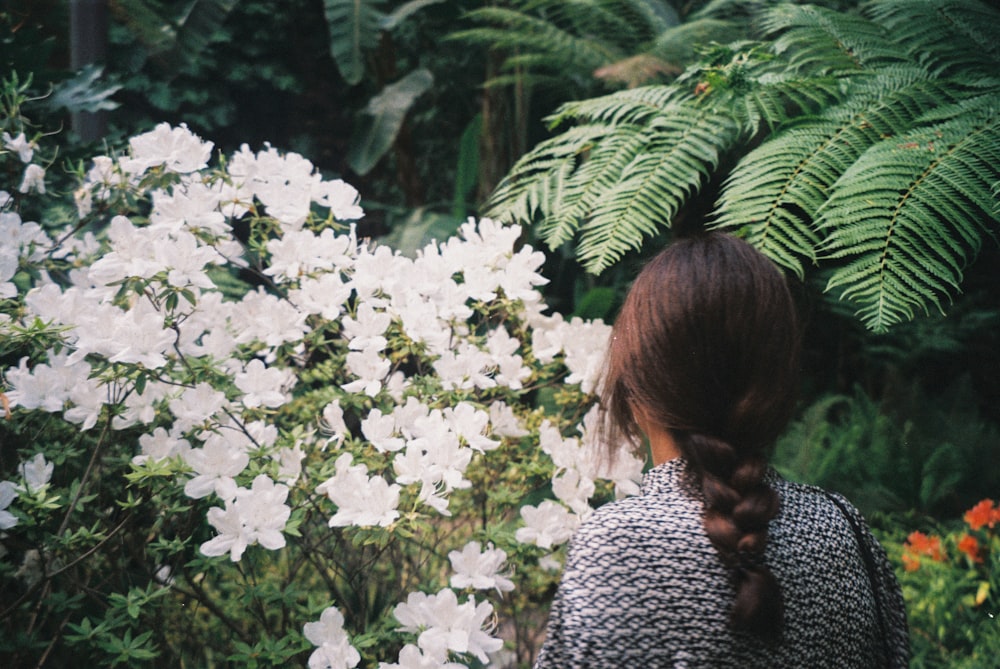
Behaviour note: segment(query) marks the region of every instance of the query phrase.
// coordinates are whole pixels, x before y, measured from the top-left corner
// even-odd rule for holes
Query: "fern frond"
[[[571,238],[582,222],[616,184],[630,165],[649,149],[651,132],[639,126],[620,126],[592,149],[575,173],[565,183],[560,193],[560,200],[553,201],[538,227],[538,234],[552,248],[556,248]]]
[[[619,259],[626,251],[639,248],[645,238],[668,226],[687,197],[696,192],[718,164],[720,154],[733,146],[741,135],[741,128],[731,115],[720,113],[710,107],[690,101],[685,105],[678,104],[650,124],[650,137],[648,149],[626,166],[611,188],[602,193],[580,229],[577,256],[588,272],[599,273]]]
[[[934,72],[943,75],[953,74],[968,78],[978,75],[995,75],[1000,56],[1000,9],[977,0],[883,0],[868,7],[868,13],[877,21],[887,27],[894,40]]]
[[[469,12],[468,17],[474,20],[499,25],[503,28],[477,28],[454,33],[449,38],[487,44],[495,48],[508,49],[527,53],[544,55],[547,68],[557,70],[561,67],[569,67],[576,71],[590,72],[599,67],[622,58],[624,53],[606,41],[595,36],[580,36],[560,27],[555,23],[514,10],[497,7],[484,7]]]
[[[995,204],[991,188],[1000,176],[1000,114],[993,99],[976,99],[959,102],[949,107],[952,118],[883,141],[870,148],[834,184],[828,203],[820,209],[819,230],[828,234],[824,249],[829,259],[854,259],[833,273],[826,290],[841,289],[841,297],[859,304],[859,315],[869,328],[880,332],[932,305],[941,310],[941,300],[959,287],[963,269],[976,253]],[[945,116],[945,110],[936,111],[937,118]]]
[[[884,64],[906,60],[905,52],[892,42],[889,32],[882,26],[858,16],[844,14],[820,7],[795,5],[782,3],[764,14],[761,23],[764,33],[774,37],[774,48],[777,53],[785,55],[792,69],[815,73],[824,72],[832,74],[849,72]]]
[[[746,28],[736,21],[707,17],[685,22],[662,31],[655,39],[649,49],[649,53],[669,62],[678,63],[691,61],[696,57],[698,45],[704,45],[712,42],[729,43],[746,36]]]
[[[779,132],[741,159],[725,183],[716,210],[719,216],[710,227],[734,229],[768,256],[801,277],[804,273],[802,258],[814,265],[818,260],[815,249],[820,240],[813,226],[817,211],[827,200],[832,185],[867,149],[884,137],[906,132],[920,115],[952,97],[947,89],[920,68],[886,68],[876,74],[862,77],[853,82],[848,100],[814,117],[806,117]]]
[[[606,124],[611,126],[625,124],[641,124],[660,114],[672,104],[688,97],[686,91],[674,86],[655,85],[621,91],[608,95],[584,100],[565,103],[550,116],[546,120],[550,128],[558,127],[569,121]]]
[[[585,154],[609,132],[609,128],[593,125],[582,125],[570,129],[558,136],[542,142],[531,151],[520,158],[499,185],[484,208],[484,214],[497,220],[527,223],[532,221],[539,211],[545,217],[553,206],[552,201],[543,196],[554,192],[549,181],[554,175],[571,173]]]

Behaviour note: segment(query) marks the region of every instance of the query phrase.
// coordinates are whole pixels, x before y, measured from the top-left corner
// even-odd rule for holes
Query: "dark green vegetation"
[[[110,148],[161,121],[186,124],[227,152],[245,142],[255,149],[265,142],[304,154],[329,176],[342,176],[360,189],[367,212],[362,233],[387,236],[411,252],[430,236],[448,235],[466,215],[482,211],[528,224],[530,237],[550,244],[548,302],[567,314],[610,318],[638,262],[671,238],[706,226],[727,228],[756,244],[792,275],[806,325],[802,412],[776,450],[779,468],[789,476],[843,490],[894,539],[937,519],[952,519],[983,497],[1000,496],[1000,336],[1000,254],[997,249],[1000,163],[1000,13],[986,0],[785,3],[757,1],[579,0],[359,0],[285,0],[279,4],[260,0],[110,0],[109,57],[103,72],[69,73],[65,2],[20,0],[0,9],[0,75],[17,72],[38,99],[23,109],[40,133],[66,126],[66,110],[108,111]],[[919,635],[917,666],[952,666],[956,657]],[[64,130],[60,136],[62,158],[93,154]],[[49,187],[70,189],[71,176],[52,168]],[[934,608],[914,589],[914,608]],[[977,642],[964,637],[949,644],[966,649]]]

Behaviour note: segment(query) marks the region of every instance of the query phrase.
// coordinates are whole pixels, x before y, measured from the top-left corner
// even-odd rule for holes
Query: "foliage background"
[[[255,149],[267,143],[306,154],[328,178],[345,177],[363,193],[367,214],[360,230],[412,251],[430,236],[450,234],[467,214],[477,212],[517,158],[550,135],[543,120],[562,103],[627,88],[632,80],[593,76],[598,64],[575,57],[578,37],[634,75],[638,57],[655,53],[653,36],[639,45],[617,42],[609,24],[598,22],[597,2],[485,2],[477,0],[426,2],[389,31],[378,31],[360,59],[361,78],[347,80],[331,52],[330,0],[287,0],[279,5],[263,0],[185,2],[110,0],[109,58],[102,78],[83,87],[76,108],[110,106],[108,148],[160,121],[184,123],[228,153],[245,142]],[[877,335],[867,331],[846,307],[822,297],[827,275],[811,274],[795,284],[806,326],[801,413],[777,449],[777,464],[787,475],[841,490],[868,512],[891,546],[916,529],[955,518],[977,501],[1000,491],[1000,469],[982,464],[1000,462],[1000,277],[1000,251],[987,234],[976,263],[964,268],[962,287],[942,314],[922,316]],[[50,87],[70,83],[67,3],[56,0],[10,0],[0,10],[2,73],[32,74],[30,90],[39,99],[24,109],[39,131],[59,128],[60,159],[79,160],[100,151],[76,139],[67,127],[66,109],[46,102]],[[572,242],[548,253],[546,300],[562,313],[610,318],[641,261],[671,237],[664,228],[598,277],[582,272]],[[640,83],[668,83],[715,38],[722,42],[747,37],[761,11],[774,2],[659,2],[675,14],[676,26],[701,26],[685,51],[670,68],[656,69]],[[351,169],[350,151],[371,118],[364,110],[385,87],[423,67],[434,82],[411,102],[386,154],[363,174]],[[723,187],[720,175],[692,194],[672,223],[678,229],[699,225]],[[75,175],[60,168],[49,171],[50,188],[71,191]],[[542,35],[558,35],[543,52],[522,26],[529,15]],[[588,64],[564,77],[553,77],[543,69],[546,62]],[[408,2],[360,2],[388,14]],[[860,2],[819,3],[842,12],[858,12]],[[69,215],[56,209],[33,214],[57,222]],[[724,157],[731,167],[753,142]],[[202,22],[184,22],[202,10]],[[539,243],[530,229],[526,241]],[[16,363],[8,353],[3,366]]]

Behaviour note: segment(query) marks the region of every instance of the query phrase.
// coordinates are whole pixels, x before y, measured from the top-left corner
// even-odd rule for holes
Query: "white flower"
[[[496,382],[490,375],[490,371],[493,366],[493,359],[488,353],[465,341],[454,350],[445,351],[433,364],[434,368],[441,380],[442,386],[448,390],[456,389],[465,390],[470,390],[474,388],[488,389],[496,386]]]
[[[23,132],[14,137],[3,131],[2,138],[6,149],[16,152],[20,160],[24,163],[30,162],[33,156],[33,152],[36,147],[35,142],[28,140]]]
[[[327,443],[331,441],[339,446],[343,441],[348,432],[347,427],[344,421],[343,412],[338,399],[331,402],[323,409],[320,425],[321,431],[331,436]]]
[[[18,254],[15,249],[7,247],[0,247],[0,299],[7,299],[15,297],[18,291],[16,285],[10,281],[15,275],[18,269],[19,263],[19,259]]]
[[[306,623],[303,627],[303,633],[307,640],[318,647],[310,656],[308,663],[310,669],[349,669],[356,666],[360,661],[360,654],[352,645],[343,627],[344,619],[340,611],[334,607],[328,607],[322,612],[319,622]]]
[[[216,288],[205,272],[205,266],[214,262],[218,257],[213,247],[200,244],[194,235],[184,230],[180,230],[172,233],[170,243],[155,245],[154,256],[156,264],[168,270],[167,281],[170,285],[180,288],[192,286],[204,289]]]
[[[464,439],[471,448],[480,452],[484,452],[492,450],[499,446],[499,442],[488,438],[484,436],[489,422],[489,415],[484,411],[477,409],[467,402],[460,402],[453,407],[448,407],[443,411],[443,415],[452,430],[459,436]]]
[[[579,525],[579,517],[573,515],[563,506],[551,500],[545,500],[537,507],[525,505],[521,509],[521,516],[525,523],[524,527],[518,529],[515,534],[516,540],[522,543],[531,543],[546,549],[565,542],[569,540]]]
[[[341,180],[337,179],[332,181],[324,181],[313,186],[313,200],[322,206],[328,207],[336,219],[341,221],[360,219],[364,215],[363,210],[358,204],[360,195],[355,188]]]
[[[206,167],[212,151],[213,143],[203,141],[188,129],[185,123],[173,129],[166,123],[160,123],[152,131],[133,137],[129,142],[132,157],[122,160],[123,169],[132,174],[140,174],[153,166],[162,165],[168,170],[179,173],[189,173]]]
[[[248,363],[244,372],[236,374],[234,381],[235,385],[244,393],[242,400],[243,405],[249,408],[262,407],[274,408],[283,405],[287,399],[284,391],[289,389],[294,383],[294,375],[288,370],[283,370],[275,368],[266,368],[262,361],[255,358]]]
[[[361,430],[364,435],[379,452],[394,452],[402,449],[405,444],[404,440],[395,436],[395,420],[393,414],[383,415],[381,411],[375,407],[361,423]]]
[[[526,436],[530,433],[522,427],[512,408],[507,404],[500,400],[494,400],[489,406],[489,415],[491,430],[493,434],[503,437],[516,438]]]
[[[36,491],[47,485],[50,481],[54,470],[54,464],[47,461],[42,453],[37,453],[32,459],[19,465],[18,470],[24,481],[24,487],[20,490],[29,492]]]
[[[316,278],[306,277],[301,280],[299,288],[289,291],[289,299],[302,310],[311,314],[318,314],[328,320],[336,320],[344,310],[344,305],[351,294],[351,290],[336,273],[325,273]]]
[[[29,164],[25,169],[22,182],[19,187],[20,193],[27,193],[34,190],[41,194],[46,194],[45,180],[45,170],[41,166],[34,164]]]
[[[0,530],[6,530],[12,528],[18,524],[19,519],[10,512],[7,509],[13,500],[18,497],[18,486],[12,481],[0,481]]]
[[[182,432],[202,423],[219,411],[226,405],[226,399],[224,393],[216,390],[206,382],[200,382],[193,388],[185,389],[181,396],[170,401],[168,405],[175,418],[174,428]]]
[[[369,302],[362,302],[359,306],[356,313],[357,319],[346,316],[341,320],[344,334],[349,341],[349,349],[354,350],[366,350],[371,349],[379,351],[385,348],[387,341],[383,335],[391,322],[391,316],[384,312],[376,312]]]
[[[231,316],[231,326],[236,335],[236,343],[241,344],[261,341],[270,347],[277,347],[284,343],[299,340],[310,329],[306,323],[307,313],[300,312],[293,304],[265,292],[262,287],[255,292],[247,293],[242,300],[234,305]]]
[[[611,327],[598,320],[586,322],[576,316],[566,325],[567,331],[564,335],[563,342],[565,354],[565,364],[570,373],[565,383],[579,383],[582,391],[586,393],[593,392],[602,369],[608,340],[611,332]]]
[[[483,551],[479,542],[473,541],[466,544],[461,551],[450,551],[448,556],[452,566],[456,573],[451,576],[450,583],[453,588],[497,589],[498,593],[515,589],[513,582],[500,572],[507,558],[505,551],[495,548],[490,543]]]
[[[329,527],[336,527],[354,525],[363,527],[370,526],[389,526],[399,515],[398,508],[400,487],[396,484],[389,485],[385,479],[376,475],[369,478],[367,474],[367,467],[363,464],[352,466],[352,456],[349,452],[339,456],[335,464],[336,474],[316,487],[316,491],[327,496],[338,507],[338,511],[329,521]]]
[[[390,663],[380,662],[378,669],[465,669],[466,665],[448,662],[446,656],[442,657],[430,653],[426,653],[418,646],[407,644],[400,651],[398,657],[398,663]]]
[[[223,438],[208,439],[202,448],[192,449],[184,452],[183,456],[188,465],[196,472],[196,476],[186,483],[184,489],[186,495],[195,499],[203,498],[214,491],[224,498],[223,486],[227,485],[249,465],[249,456],[246,452],[233,447]]]
[[[375,397],[382,388],[382,382],[392,366],[390,361],[381,357],[376,349],[367,349],[361,352],[353,351],[346,355],[346,366],[349,372],[359,378],[340,387],[349,392],[362,392],[371,397]]]
[[[445,657],[449,650],[458,653],[470,653],[482,662],[488,662],[488,653],[498,651],[504,643],[482,629],[494,611],[488,602],[476,603],[471,595],[465,603],[459,604],[454,591],[445,589],[434,595],[427,595],[423,593],[411,593],[405,603],[397,604],[393,613],[402,626],[399,630],[419,634],[417,644],[425,652],[437,657]]]
[[[219,207],[222,194],[216,189],[196,181],[186,184],[183,188],[179,186],[175,187],[169,192],[160,190],[153,193],[153,204],[150,216],[150,228],[165,230],[175,235],[183,230],[200,230],[215,235],[224,235],[231,229]]]
[[[268,240],[267,248],[271,255],[265,274],[275,277],[276,281],[294,280],[317,271],[331,271],[349,266],[352,262],[351,257],[353,241],[348,235],[337,235],[331,228],[326,228],[318,235],[308,230],[289,230],[279,239]]]
[[[92,384],[87,382],[92,368],[85,361],[67,365],[67,355],[50,355],[49,364],[39,363],[29,369],[27,356],[21,359],[18,367],[8,369],[6,373],[7,381],[12,388],[7,394],[11,406],[20,406],[26,409],[40,409],[50,412],[62,411],[70,395],[70,389],[79,384],[88,388],[93,388]]]
[[[141,454],[132,458],[132,462],[138,466],[149,461],[158,462],[168,458],[180,455],[185,455],[191,448],[189,441],[178,436],[174,433],[169,433],[162,427],[157,427],[152,434],[146,434],[140,435],[139,440]]]
[[[259,475],[254,480],[250,489],[236,488],[234,499],[226,501],[226,508],[212,507],[206,514],[210,523],[220,534],[201,545],[200,550],[205,556],[214,557],[230,552],[232,562],[239,561],[248,546],[258,544],[271,550],[276,550],[285,546],[286,540],[282,532],[291,513],[291,508],[284,504],[289,490],[285,485],[275,483],[265,475]]]
[[[563,471],[553,476],[552,483],[553,494],[578,515],[586,515],[591,509],[588,502],[595,492],[595,484],[592,479],[584,476],[574,467]]]

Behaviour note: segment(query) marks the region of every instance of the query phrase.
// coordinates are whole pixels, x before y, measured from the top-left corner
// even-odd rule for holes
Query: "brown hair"
[[[793,301],[783,274],[769,260],[744,241],[717,232],[676,241],[653,259],[637,277],[614,325],[602,387],[604,442],[611,450],[622,444],[638,445],[641,434],[634,411],[671,434],[704,496],[704,528],[721,561],[731,570],[737,592],[730,617],[733,627],[772,641],[781,637],[783,606],[779,583],[763,561],[769,522],[778,512],[779,498],[764,478],[772,445],[790,418],[795,403],[799,340]]]

